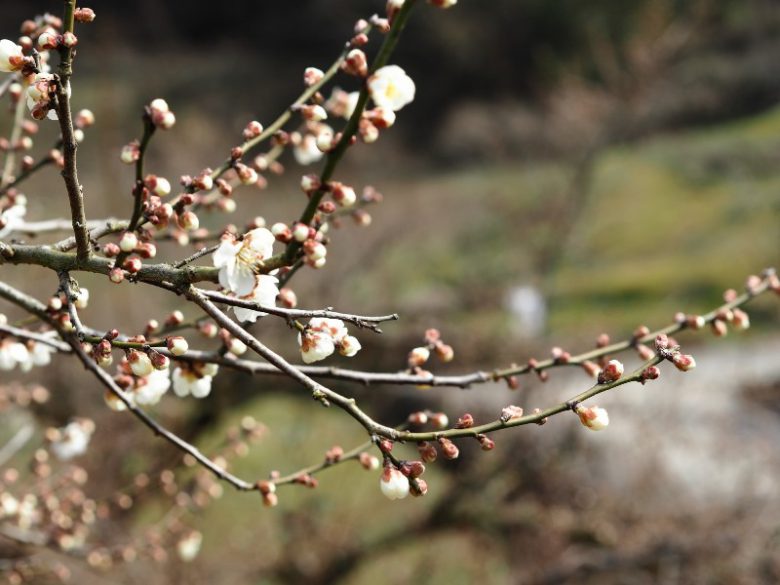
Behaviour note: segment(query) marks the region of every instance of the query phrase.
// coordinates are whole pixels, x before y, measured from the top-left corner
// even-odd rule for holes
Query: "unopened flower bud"
[[[430,352],[427,347],[417,347],[410,351],[408,355],[408,362],[410,367],[419,367],[426,363],[430,356]]]
[[[444,413],[438,412],[440,413],[432,413],[429,417],[430,422],[435,428],[440,429],[445,429],[448,427],[449,423],[448,417]]]
[[[122,252],[129,253],[135,249],[138,244],[138,239],[134,232],[124,232],[120,239],[119,243],[119,247]]]
[[[124,273],[121,268],[117,268],[112,269],[109,273],[109,278],[112,282],[117,284],[122,282],[124,279]]]
[[[96,16],[95,12],[91,8],[85,7],[80,7],[75,9],[74,14],[74,18],[77,22],[86,23],[92,22]]]
[[[582,362],[581,367],[590,377],[594,378],[598,378],[600,373],[600,369],[598,365],[590,360],[585,360],[587,361]]]
[[[150,359],[155,370],[165,370],[169,368],[170,362],[169,358],[157,352],[152,352],[150,358]]]
[[[140,271],[142,267],[142,263],[141,259],[137,257],[132,257],[134,258],[129,258],[124,261],[123,266],[124,270],[132,274],[134,274]]]
[[[359,49],[352,49],[347,55],[343,67],[344,71],[350,74],[362,77],[366,76],[368,72],[367,60],[364,52]]]
[[[733,310],[733,317],[730,323],[738,330],[745,330],[749,328],[750,324],[749,315],[744,311],[738,308]]]
[[[135,375],[139,377],[144,377],[149,375],[154,370],[150,357],[144,352],[130,349],[127,355],[128,362],[133,373]]]
[[[373,470],[378,469],[380,465],[380,461],[377,457],[366,452],[361,452],[358,459],[362,467],[367,470]]]
[[[700,330],[705,326],[706,322],[703,316],[699,315],[687,315],[686,318],[686,323],[688,327],[694,330]]]
[[[351,207],[355,203],[357,198],[354,189],[341,183],[335,183],[332,188],[332,196],[335,202],[344,207]]]
[[[408,478],[395,468],[387,465],[384,469],[380,479],[380,490],[386,497],[392,500],[405,498],[409,493],[410,486]]]
[[[171,336],[166,339],[166,345],[173,355],[178,356],[184,355],[188,350],[188,343],[184,337],[178,336]]]
[[[301,108],[301,113],[304,118],[309,121],[318,122],[322,121],[328,118],[327,113],[323,107],[319,105],[306,105]]]
[[[279,292],[277,299],[284,307],[289,308],[295,308],[297,305],[297,296],[293,290],[284,286]]]
[[[608,426],[609,422],[609,417],[606,410],[597,406],[593,407],[586,407],[579,405],[575,411],[583,425],[590,429],[595,431],[602,430]]]
[[[441,343],[435,345],[434,349],[437,356],[442,362],[450,362],[454,357],[454,349],[449,345]]]
[[[655,355],[655,352],[649,347],[643,344],[640,344],[635,347],[640,358],[645,361],[652,359]]]
[[[495,442],[490,438],[483,434],[479,434],[477,438],[480,443],[481,449],[484,451],[492,451],[495,447]]]
[[[423,479],[417,479],[410,483],[410,492],[413,497],[420,497],[426,495],[428,491],[428,486],[427,482]]]
[[[624,366],[620,361],[612,359],[606,364],[599,375],[598,380],[599,384],[604,384],[613,382],[619,380],[622,376],[624,372]]]
[[[418,452],[422,460],[426,463],[430,463],[434,462],[437,458],[438,454],[436,447],[432,443],[426,442],[419,442],[418,445]]]
[[[656,336],[655,341],[655,346],[657,350],[661,350],[668,349],[670,345],[669,339],[666,334],[661,333]]]
[[[312,67],[307,67],[304,72],[304,84],[309,87],[317,83],[322,80],[324,76],[324,72],[318,68]]]
[[[314,174],[308,174],[302,176],[301,181],[301,188],[305,193],[310,194],[316,192],[320,188],[321,184],[320,180],[318,176]]]
[[[445,459],[452,460],[458,458],[459,454],[459,450],[457,446],[451,441],[445,437],[440,437],[438,441],[440,448]]]
[[[474,418],[470,413],[466,413],[458,419],[457,424],[456,422],[455,428],[471,428],[474,424]]]
[[[644,369],[642,373],[642,380],[643,382],[647,380],[653,380],[657,379],[660,375],[660,369],[656,366],[650,366]]]
[[[725,322],[721,320],[716,319],[711,322],[711,326],[713,334],[717,337],[722,337],[728,335],[728,328]]]
[[[696,363],[694,358],[690,355],[676,353],[672,358],[672,363],[676,366],[678,370],[685,372],[690,370],[696,367]]]
[[[199,229],[199,218],[193,211],[188,210],[181,213],[178,217],[178,224],[181,229],[188,231],[193,231]]]
[[[428,421],[428,416],[425,412],[419,411],[417,412],[411,413],[408,417],[409,424],[414,425],[425,425]]]

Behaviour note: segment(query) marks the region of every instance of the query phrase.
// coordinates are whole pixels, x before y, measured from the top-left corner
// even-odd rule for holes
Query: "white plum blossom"
[[[45,366],[51,364],[51,354],[56,352],[55,348],[47,344],[38,342],[32,342],[27,345],[27,359],[19,362],[19,364],[21,371],[26,372],[30,371],[33,366]]]
[[[168,370],[154,370],[147,376],[138,379],[133,396],[134,401],[138,404],[143,405],[152,405],[157,404],[170,387],[171,383]]]
[[[227,234],[223,237],[219,246],[213,256],[214,267],[219,268],[219,283],[225,289],[239,296],[245,296],[251,294],[257,283],[256,274],[256,264],[272,256],[275,238],[267,228],[257,228],[247,233],[240,242],[231,234]]]
[[[213,364],[203,364],[202,366],[188,367],[177,367],[173,372],[173,389],[175,394],[180,397],[184,397],[191,395],[196,398],[204,398],[211,392],[212,380],[217,371],[218,367]]]
[[[415,95],[415,84],[402,68],[396,65],[388,65],[377,70],[367,81],[368,90],[373,101],[377,106],[390,109],[394,111],[398,111],[413,100]]]
[[[0,370],[8,371],[13,369],[18,365],[24,365],[31,361],[29,352],[26,346],[22,343],[9,340],[3,340],[0,344]]]
[[[57,458],[64,461],[72,459],[85,453],[94,430],[94,424],[91,420],[85,419],[79,419],[71,422],[64,427],[58,430],[58,438],[51,443],[51,451]]]
[[[361,348],[359,341],[354,337],[348,335],[348,331],[343,321],[338,319],[322,318],[312,318],[304,331],[299,333],[298,340],[301,347],[301,355],[304,363],[308,364],[322,360],[334,353],[337,348],[342,355],[353,357]]]
[[[10,207],[0,212],[0,239],[19,228],[24,223],[23,219],[26,213],[26,198],[17,196],[15,203]]]
[[[279,293],[278,285],[278,280],[275,276],[267,275],[259,275],[255,286],[249,294],[240,298],[243,300],[255,302],[261,305],[270,306],[275,306],[276,298]],[[233,309],[237,319],[243,322],[255,322],[257,319],[266,315],[266,313],[240,307],[234,307]]]
[[[13,72],[22,68],[24,61],[24,57],[21,46],[8,39],[2,39],[0,42],[0,71],[7,72]]]
[[[349,357],[353,357],[362,347],[358,339],[353,336],[347,335],[340,341],[339,348],[339,353],[344,356]]]
[[[317,147],[317,139],[314,135],[307,133],[301,139],[300,143],[295,145],[293,148],[293,153],[294,157],[298,163],[303,166],[309,165],[318,162],[323,156],[323,152]]]
[[[380,490],[386,497],[392,500],[401,499],[405,498],[409,494],[410,488],[409,479],[397,469],[387,466],[384,469],[380,479]]]
[[[58,119],[56,110],[51,105],[50,86],[54,79],[54,75],[50,73],[37,73],[27,89],[27,105],[32,114],[33,118],[40,120],[46,117],[53,120]],[[72,93],[68,84],[68,96]]]

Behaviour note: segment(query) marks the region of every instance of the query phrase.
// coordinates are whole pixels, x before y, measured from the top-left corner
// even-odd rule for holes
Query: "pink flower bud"
[[[119,243],[119,247],[122,252],[129,253],[135,249],[138,244],[138,240],[136,235],[132,232],[124,232],[120,239]]]
[[[304,118],[309,121],[315,122],[319,122],[328,118],[327,113],[323,107],[319,105],[306,105],[301,108],[301,113]]]
[[[109,273],[109,279],[114,283],[121,283],[124,279],[124,272],[119,268],[113,268]]]
[[[600,373],[600,369],[598,365],[592,361],[586,360],[580,365],[583,369],[590,377],[594,378],[598,378]]]
[[[318,176],[314,174],[308,174],[302,176],[301,181],[301,188],[305,193],[310,194],[316,192],[320,188],[321,184],[320,180]]]
[[[504,423],[506,423],[512,420],[518,419],[522,417],[524,412],[523,408],[515,405],[510,405],[502,409],[499,419]]]
[[[726,336],[728,332],[728,328],[725,322],[721,320],[716,319],[711,322],[711,326],[713,334],[717,337],[721,337]]]
[[[150,359],[154,369],[159,370],[165,370],[169,368],[170,362],[169,358],[157,352],[151,352]]]
[[[410,492],[413,497],[420,497],[426,495],[428,491],[428,485],[426,481],[422,479],[417,479],[410,483]]]
[[[448,427],[449,423],[448,417],[444,413],[438,412],[440,413],[432,413],[429,417],[430,422],[435,428],[440,429],[445,429]]]
[[[247,125],[243,131],[243,136],[245,140],[250,140],[257,137],[261,135],[263,131],[263,127],[261,123],[257,121],[250,121]]]
[[[420,442],[418,445],[418,452],[422,460],[427,463],[432,463],[437,459],[438,453],[436,448],[433,444],[426,442]]]
[[[474,418],[470,413],[466,413],[461,417],[458,420],[454,428],[471,428],[474,424]]]
[[[604,367],[599,375],[598,380],[599,384],[604,384],[613,382],[619,380],[622,376],[624,372],[624,366],[619,360],[610,360]]]
[[[690,370],[696,367],[695,359],[690,355],[676,353],[672,358],[672,363],[676,366],[678,370],[685,372]]]
[[[652,359],[655,355],[655,353],[652,349],[647,346],[643,344],[640,344],[635,347],[640,358],[645,361]]]
[[[459,454],[459,450],[457,446],[451,441],[445,437],[440,437],[438,441],[440,448],[445,459],[452,460],[458,458]]]
[[[749,328],[750,322],[748,314],[744,311],[738,308],[733,310],[733,317],[731,321],[732,325],[738,330],[745,330]]]
[[[450,362],[454,357],[454,349],[449,345],[441,343],[435,345],[434,350],[438,358],[443,362]]]
[[[643,369],[642,376],[642,380],[643,382],[647,380],[653,380],[657,379],[660,375],[660,369],[656,366],[650,366],[644,370]]]
[[[297,305],[297,296],[293,290],[289,288],[285,287],[280,290],[277,299],[284,307],[289,308],[295,308]]]
[[[92,22],[96,16],[95,12],[90,8],[84,7],[80,7],[75,9],[74,14],[74,18],[77,22],[86,23]]]
[[[360,463],[363,468],[367,470],[371,470],[378,469],[380,465],[380,461],[377,457],[366,452],[361,452],[358,458]]]
[[[324,72],[318,68],[312,67],[307,67],[304,72],[303,80],[305,85],[309,87],[321,81],[324,77]]]
[[[134,274],[140,271],[142,267],[142,262],[140,258],[135,257],[131,258],[127,258],[123,264],[123,268],[129,273]]]
[[[668,336],[662,333],[656,336],[655,341],[655,346],[657,350],[664,350],[669,348],[670,344]]]
[[[480,443],[481,449],[484,451],[492,451],[495,447],[495,442],[490,438],[483,434],[479,434],[477,438]]]
[[[686,318],[686,323],[688,327],[694,330],[700,330],[705,326],[706,322],[703,316],[699,315],[687,315]]]
[[[359,49],[352,49],[347,55],[343,67],[344,71],[349,74],[364,77],[367,75],[368,71],[367,61],[365,53]]]
[[[409,424],[414,425],[425,425],[428,421],[428,416],[425,412],[420,411],[409,414],[408,419]]]

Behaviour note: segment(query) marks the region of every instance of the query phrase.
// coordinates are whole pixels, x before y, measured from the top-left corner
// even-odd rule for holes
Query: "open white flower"
[[[317,138],[312,134],[306,133],[298,144],[293,147],[293,154],[298,164],[304,166],[318,162],[324,155],[317,145]]]
[[[249,295],[241,297],[242,300],[255,302],[261,305],[270,306],[275,306],[276,298],[279,293],[277,285],[278,280],[275,276],[269,275],[259,275],[255,286]],[[249,309],[238,307],[234,307],[234,312],[238,321],[249,322],[255,322],[257,319],[266,315],[266,313]]]
[[[32,363],[29,352],[26,346],[22,343],[9,340],[3,340],[0,344],[0,370],[8,371],[19,365],[26,367],[27,362]]]
[[[55,348],[44,343],[36,342],[32,342],[27,345],[27,359],[19,362],[21,371],[26,372],[30,371],[33,366],[45,366],[51,363],[51,354],[56,352]]]
[[[408,478],[397,469],[388,466],[384,468],[383,472],[380,479],[380,490],[386,497],[392,500],[405,498],[409,494],[410,486]]]
[[[220,244],[213,256],[214,267],[219,268],[219,282],[222,287],[239,296],[249,295],[255,287],[256,281],[255,267],[257,263],[272,256],[275,238],[267,228],[256,228],[245,235],[240,242],[231,234],[224,235]]]
[[[23,219],[26,213],[26,205],[18,202],[10,207],[0,212],[0,238],[2,238],[14,231],[23,224]]]
[[[396,65],[388,65],[379,69],[368,79],[367,84],[370,95],[374,103],[380,107],[388,108],[394,111],[398,111],[413,100],[415,95],[415,84],[402,68]]]
[[[94,431],[94,424],[91,420],[85,419],[80,419],[70,423],[58,431],[59,437],[51,445],[51,451],[59,460],[68,460],[81,455],[86,452],[91,436]]]
[[[138,378],[136,384],[133,396],[135,403],[143,405],[152,405],[157,404],[170,387],[171,383],[168,370],[154,370],[149,375],[142,378]]]
[[[353,357],[361,348],[359,341],[354,337],[348,335],[348,331],[343,321],[338,319],[322,318],[312,318],[304,333],[299,333],[298,340],[301,347],[301,353],[304,363],[308,364],[322,360],[331,355],[337,348],[342,355]]]
[[[216,373],[217,366],[200,368],[196,366],[191,368],[187,367],[178,367],[173,372],[173,389],[175,394],[180,397],[184,397],[191,395],[196,398],[203,398],[209,395],[211,391],[213,375]]]
[[[58,119],[56,110],[51,107],[50,84],[54,79],[54,75],[50,73],[37,73],[34,79],[27,88],[27,105],[34,119],[40,120],[46,117],[53,120]],[[68,84],[68,94],[70,97],[70,87]]]
[[[2,39],[0,42],[0,71],[7,72],[13,72],[21,69],[24,63],[24,57],[21,46],[8,39]]]

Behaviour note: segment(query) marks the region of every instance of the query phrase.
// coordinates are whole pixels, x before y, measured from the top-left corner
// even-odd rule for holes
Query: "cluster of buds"
[[[443,362],[450,362],[454,357],[454,351],[452,347],[442,341],[440,330],[433,328],[425,330],[424,339],[424,345],[413,348],[409,353],[407,357],[407,364],[410,372],[417,375],[426,376],[432,375],[421,367],[429,360],[432,352]]]
[[[695,359],[691,355],[683,354],[679,351],[679,346],[675,340],[662,333],[658,335],[655,340],[655,347],[658,354],[665,359],[672,362],[679,371],[686,372],[696,367]]]
[[[167,130],[173,127],[176,121],[176,118],[165,99],[158,98],[153,100],[147,107],[147,114],[153,125],[157,128]]]
[[[358,339],[350,335],[343,321],[338,319],[320,318],[312,318],[309,323],[298,336],[302,359],[307,364],[322,360],[338,350],[341,355],[352,358],[362,348]]]

